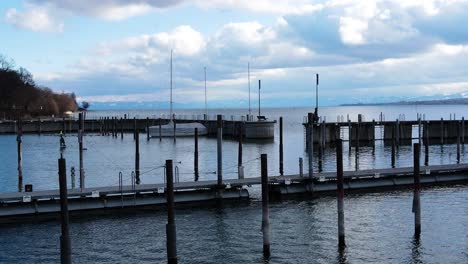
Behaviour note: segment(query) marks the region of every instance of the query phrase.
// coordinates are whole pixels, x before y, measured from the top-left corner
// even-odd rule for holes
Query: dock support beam
[[[314,145],[313,139],[314,119],[313,113],[308,113],[308,125],[309,129],[308,136],[307,134],[309,144],[307,145],[308,161],[308,176],[310,180],[312,181],[313,177],[313,143]],[[311,187],[313,183],[311,181],[311,185]]]
[[[69,227],[68,204],[67,186],[66,179],[66,160],[62,157],[58,160],[59,174],[60,201],[61,211],[61,234],[60,238],[61,260],[61,264],[72,264],[71,257],[71,245],[69,233]]]
[[[263,255],[266,259],[270,257],[270,226],[269,222],[268,193],[268,173],[267,158],[267,154],[261,154],[261,181],[262,203],[262,222],[263,244]]]
[[[337,176],[337,199],[338,221],[338,243],[339,249],[345,248],[345,241],[344,206],[344,198],[343,175],[343,147],[342,140],[338,138],[336,149],[336,166]]]
[[[166,160],[166,178],[167,176],[166,185],[167,183],[166,192],[167,209],[168,217],[168,221],[166,225],[166,234],[167,244],[166,242],[168,264],[177,264],[178,262],[177,256],[176,239],[176,227],[175,220],[174,201],[174,197],[173,164],[173,160]]]
[[[413,206],[413,210],[412,210],[415,215],[415,231],[414,235],[416,239],[419,239],[421,231],[421,221],[420,198],[420,146],[417,142],[414,145],[414,189]]]
[[[242,139],[243,141],[242,127],[240,127],[239,137],[238,148],[238,177],[239,179],[243,179],[244,177],[243,156],[243,144]]]

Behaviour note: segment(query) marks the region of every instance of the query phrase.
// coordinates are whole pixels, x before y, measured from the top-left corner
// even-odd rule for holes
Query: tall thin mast
[[[259,80],[258,85],[258,90],[259,88],[258,95],[258,115],[261,116],[261,111],[260,98],[261,82],[261,80]]]
[[[206,78],[206,67],[204,67],[204,71],[205,83],[205,113],[206,117],[208,116],[207,105],[207,88],[206,83],[207,85]]]
[[[173,51],[171,48],[170,63],[170,120],[174,119],[173,118],[173,103],[172,84],[173,86],[172,79],[172,63]]]
[[[249,117],[251,114],[251,109],[250,94],[250,66],[248,62],[248,88],[249,104]]]
[[[317,72],[316,77],[316,104],[315,113],[317,119],[318,116],[318,91],[319,79],[319,75]]]

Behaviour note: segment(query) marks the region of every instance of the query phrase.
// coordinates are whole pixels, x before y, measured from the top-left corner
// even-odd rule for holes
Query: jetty
[[[68,204],[70,212],[113,209],[163,205],[166,203],[166,197],[167,183],[138,185],[134,184],[80,189],[68,189]],[[261,177],[255,176],[242,179],[225,179],[220,186],[217,180],[184,182],[174,181],[174,194],[176,203],[187,203],[206,202],[222,200],[242,200],[249,199],[249,192],[247,187],[261,184]],[[4,193],[0,194],[0,222],[6,222],[23,217],[33,217],[60,213],[60,190],[47,190],[43,191]],[[386,189],[407,188],[413,186],[413,167],[377,169],[344,172],[344,189],[348,191],[374,191],[378,189]],[[336,172],[315,173],[311,179],[307,174],[301,175],[270,176],[268,180],[270,197],[292,194],[300,194],[321,195],[336,192]],[[468,164],[455,164],[451,165],[421,166],[420,170],[421,178],[421,184],[426,185],[468,183]]]

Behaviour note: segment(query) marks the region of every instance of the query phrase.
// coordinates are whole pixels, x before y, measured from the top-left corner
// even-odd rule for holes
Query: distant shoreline
[[[375,106],[396,105],[468,105],[468,98],[461,98],[459,99],[455,99],[437,100],[415,101],[401,101],[397,102],[379,103],[364,103],[344,104],[340,104],[340,106]]]

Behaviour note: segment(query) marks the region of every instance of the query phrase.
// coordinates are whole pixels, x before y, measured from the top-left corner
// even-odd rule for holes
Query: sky
[[[16,65],[27,68],[33,75],[37,84],[49,87],[58,92],[74,92],[80,101],[87,101],[97,108],[167,108],[169,100],[170,72],[170,54],[173,49],[173,100],[176,107],[201,108],[205,105],[205,92],[204,68],[206,67],[207,102],[210,108],[249,107],[248,64],[250,68],[251,105],[256,108],[258,95],[258,79],[262,82],[261,90],[262,106],[279,107],[315,106],[315,73],[320,75],[319,91],[320,105],[330,105],[407,100],[422,98],[444,98],[454,96],[468,96],[468,29],[468,0],[372,0],[360,1],[338,0],[319,1],[305,0],[172,0],[79,0],[14,0],[0,2],[0,54],[15,61]]]

